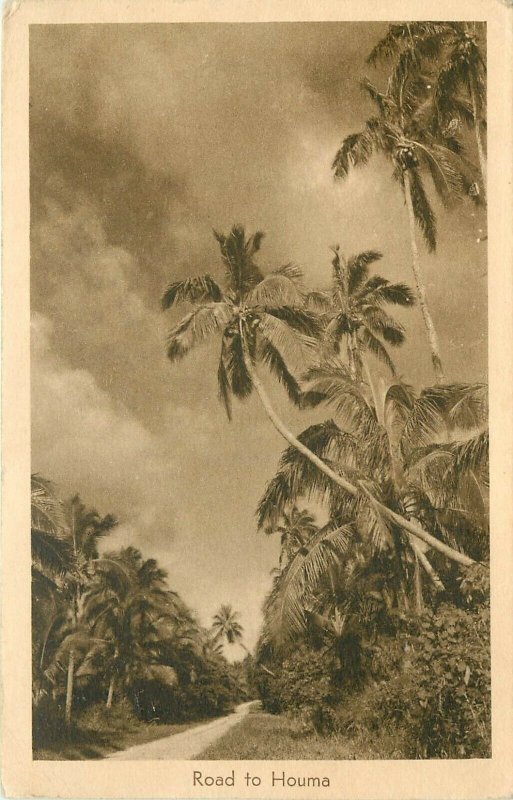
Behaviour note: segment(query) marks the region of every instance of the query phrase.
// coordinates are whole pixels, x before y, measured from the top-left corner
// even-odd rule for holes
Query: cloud
[[[33,469],[49,476],[69,494],[79,491],[89,503],[101,505],[103,511],[113,511],[146,534],[155,524],[155,509],[159,511],[159,523],[171,527],[174,515],[172,503],[167,501],[160,488],[161,481],[174,482],[179,468],[169,449],[121,404],[115,402],[107,392],[101,389],[89,371],[70,367],[52,349],[52,325],[48,318],[36,313],[32,323],[33,346],[32,367],[33,425],[36,432],[32,455]],[[160,533],[158,529],[151,534],[156,536]]]

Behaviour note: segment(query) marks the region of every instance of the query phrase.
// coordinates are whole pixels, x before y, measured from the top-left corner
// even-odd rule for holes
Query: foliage
[[[264,709],[274,713],[289,711],[298,713],[319,732],[328,728],[333,714],[333,709],[340,697],[340,687],[338,679],[338,664],[333,655],[314,650],[306,645],[302,645],[281,662],[278,676],[274,678],[262,673],[258,683],[259,695]]]
[[[339,592],[327,612],[332,618],[337,607],[346,631],[355,617],[363,624],[373,602],[382,610],[419,608],[442,592],[450,594],[455,587],[452,569],[444,558],[425,548],[421,554],[426,575],[420,576],[417,545],[382,514],[373,497],[436,533],[438,539],[462,550],[470,551],[475,558],[486,559],[488,551],[487,495],[488,480],[488,456],[486,424],[486,395],[482,385],[460,385],[426,388],[417,396],[412,388],[398,382],[381,385],[380,389],[352,381],[345,367],[332,360],[309,371],[306,396],[314,405],[324,402],[334,408],[337,418],[310,427],[299,436],[313,452],[366,490],[363,496],[345,493],[292,446],[283,453],[276,476],[270,482],[258,508],[259,526],[274,525],[276,518],[301,498],[311,498],[325,505],[331,521],[306,543],[277,577],[265,608],[265,635],[276,643],[306,631],[307,610],[326,615],[326,608],[320,604],[322,582],[330,579]],[[330,578],[330,571],[339,571]]]
[[[489,637],[489,609],[486,605],[470,610],[446,604],[439,607],[435,613],[429,612],[417,623],[409,625],[409,631],[403,630],[395,642],[389,642],[385,659],[382,651],[377,662],[376,683],[369,685],[357,702],[346,701],[340,708],[337,729],[368,730],[376,736],[389,729],[401,730],[401,752],[403,758],[437,758],[490,757],[491,717]]]
[[[166,573],[153,558],[145,559],[140,551],[131,546],[99,555],[97,542],[117,523],[112,515],[101,517],[96,511],[87,509],[76,495],[67,504],[60,501],[53,486],[38,476],[34,476],[32,486],[33,594],[33,663],[34,743],[39,749],[62,739],[65,719],[68,739],[76,744],[88,738],[91,724],[99,733],[105,727],[114,736],[119,716],[119,729],[128,730],[133,720],[156,721],[183,721],[219,715],[228,712],[248,691],[243,669],[229,664],[221,655],[211,633],[200,626],[182,599],[168,587]],[[231,641],[239,640],[243,632],[235,613],[229,606],[221,606],[225,613],[223,633]]]
[[[384,310],[384,305],[397,305],[410,308],[416,299],[413,291],[403,283],[393,283],[378,275],[369,276],[369,266],[381,258],[382,254],[376,251],[366,251],[346,259],[342,256],[338,245],[334,251],[331,289],[311,292],[307,296],[307,305],[319,311],[322,325],[320,348],[321,355],[340,354],[341,343],[345,340],[349,369],[353,379],[361,380],[363,364],[362,353],[369,352],[386,365],[394,375],[395,368],[387,349],[387,344],[396,347],[404,342],[404,327]]]
[[[215,333],[221,335],[221,349],[218,370],[219,395],[231,420],[231,396],[242,400],[250,395],[253,385],[248,364],[260,359],[283,385],[292,400],[298,401],[300,392],[294,370],[304,363],[314,343],[313,337],[319,328],[316,315],[304,307],[303,275],[300,269],[289,263],[264,275],[255,261],[255,255],[259,251],[264,234],[260,231],[247,238],[243,225],[234,225],[228,235],[213,232],[220,248],[221,260],[225,270],[223,287],[208,275],[171,283],[161,299],[164,311],[179,303],[188,303],[193,309],[169,332],[167,354],[171,361],[182,359],[193,348]]]

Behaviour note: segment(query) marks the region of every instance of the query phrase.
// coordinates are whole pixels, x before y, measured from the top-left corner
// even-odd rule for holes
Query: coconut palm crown
[[[218,375],[219,395],[224,404],[228,417],[231,418],[231,395],[241,399],[248,397],[252,390],[253,382],[247,367],[249,359],[253,365],[257,360],[263,361],[278,378],[292,399],[298,401],[300,394],[298,383],[288,365],[303,363],[306,352],[314,343],[312,337],[318,329],[317,316],[304,308],[304,296],[301,270],[295,265],[287,264],[264,275],[255,262],[255,255],[259,251],[264,234],[259,231],[247,238],[243,226],[235,225],[227,236],[213,231],[220,248],[225,275],[222,285],[209,274],[187,278],[171,283],[163,295],[162,306],[165,311],[180,302],[189,302],[193,309],[169,332],[167,354],[171,361],[176,361],[186,356],[192,348],[216,332],[222,336]]]
[[[389,304],[410,307],[415,303],[415,294],[405,283],[392,283],[379,275],[369,276],[369,266],[383,257],[378,251],[365,251],[346,260],[336,246],[334,252],[331,290],[310,292],[306,303],[319,311],[323,325],[323,339],[326,351],[339,353],[341,341],[345,339],[349,366],[353,379],[361,381],[362,363],[362,352],[367,351],[386,364],[394,376],[395,368],[387,350],[386,344],[396,347],[404,343],[404,327],[384,310],[383,306]]]
[[[219,610],[214,616],[212,626],[213,631],[215,631],[215,641],[225,639],[230,645],[241,641],[243,634],[243,628],[238,620],[239,614],[233,609],[231,605],[222,605]]]
[[[297,551],[303,548],[318,530],[314,517],[305,509],[299,509],[295,504],[289,509],[287,508],[283,509],[282,518],[278,524],[266,527],[265,532],[267,535],[280,534],[280,549],[279,564],[280,570],[293,559]]]
[[[486,36],[483,23],[450,21],[438,23],[413,22],[390,25],[387,33],[373,49],[367,59],[369,63],[394,60],[397,68],[406,60],[419,69],[435,71],[433,93],[427,104],[432,114],[433,129],[444,139],[450,138],[458,131],[460,121],[474,129],[481,174],[483,192],[486,196],[486,156],[482,139],[484,124],[486,97],[486,64],[482,52],[482,43]]]

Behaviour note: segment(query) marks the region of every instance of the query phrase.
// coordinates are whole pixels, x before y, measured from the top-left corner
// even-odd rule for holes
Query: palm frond
[[[225,352],[225,356],[223,360],[225,372],[229,383],[230,390],[237,398],[242,400],[246,398],[251,394],[252,388],[252,382],[245,365],[243,349],[240,333],[236,325],[228,327],[225,337],[230,344],[226,344]],[[254,336],[251,336],[249,331],[245,331],[246,341],[250,353],[250,357],[254,360],[255,356],[255,343]]]
[[[487,390],[485,384],[459,384],[441,385],[424,389],[414,403],[404,431],[404,443],[409,447],[414,449],[431,443],[448,428],[452,430],[471,430],[483,425],[486,419],[487,411]]]
[[[388,367],[394,377],[396,374],[395,366],[385,347],[377,337],[373,335],[369,329],[364,326],[359,333],[362,343],[367,350]]]
[[[382,258],[382,253],[370,250],[371,251],[365,251],[348,259],[347,266],[349,278],[348,283],[348,290],[349,294],[354,294],[358,288],[362,285],[367,278],[368,274],[368,268],[370,264],[374,263]]]
[[[472,471],[482,473],[488,471],[489,457],[489,434],[487,429],[473,437],[461,443],[454,443],[451,448],[455,456],[455,468],[459,474],[468,471]]]
[[[342,504],[346,493],[338,487],[313,463],[294,447],[289,447],[283,453],[280,460],[278,472],[268,484],[258,506],[257,515],[259,528],[269,524],[274,526],[292,501],[296,501],[300,496],[314,497],[321,502],[327,499],[331,503],[335,494],[338,498],[338,505]],[[358,468],[360,460],[356,438],[343,431],[331,420],[310,426],[299,435],[298,439],[312,452],[340,474],[351,479],[359,479],[363,477]]]
[[[352,380],[348,369],[337,361],[332,359],[308,370],[303,378],[305,382],[303,400],[305,407],[318,405],[322,401],[333,407],[342,420],[343,426],[351,432],[357,432],[363,436],[370,436],[374,433],[376,425],[376,416],[361,387],[357,385]]]
[[[294,325],[310,328],[310,315],[304,316],[304,312],[300,310],[297,316],[292,309],[280,308],[277,313],[272,313],[272,309],[260,314],[258,318],[258,336],[260,341],[268,342],[281,356],[284,363],[289,364],[292,369],[304,370],[306,364],[311,360],[317,342],[313,337],[298,332]]]
[[[373,152],[373,139],[368,130],[364,130],[357,133],[348,135],[343,141],[333,160],[332,167],[336,178],[345,178],[348,174],[351,167],[361,166],[367,164]]]
[[[334,529],[324,528],[315,535],[305,549],[305,553],[299,552],[291,562],[277,588],[266,605],[265,613],[267,636],[279,647],[296,635],[304,631],[306,622],[304,604],[305,589],[313,590],[316,585],[334,561],[338,561],[348,550],[353,533],[350,525]]]
[[[181,302],[188,302],[193,303],[209,301],[216,302],[221,302],[223,299],[223,293],[217,282],[208,274],[200,276],[190,277],[171,283],[163,294],[161,303],[164,310],[171,308],[174,305]]]
[[[167,356],[172,361],[179,360],[189,353],[192,348],[203,341],[212,333],[222,331],[232,317],[231,307],[226,303],[212,303],[205,305],[199,306],[184,317],[181,322],[169,332],[167,344]]]
[[[264,362],[269,368],[286,390],[290,400],[297,405],[301,405],[302,392],[296,379],[288,369],[285,361],[277,348],[272,345],[269,341],[263,341],[261,348],[261,357]]]
[[[259,268],[254,262],[253,257],[260,247],[264,235],[261,231],[246,239],[245,230],[242,225],[234,225],[227,236],[214,230],[214,235],[220,246],[222,260],[225,267],[227,281],[240,303],[246,296],[264,277]]]
[[[303,274],[300,268],[292,264],[288,264],[266,275],[246,296],[245,302],[249,306],[262,306],[275,307],[286,306],[290,307],[301,306],[304,300]]]
[[[221,401],[224,405],[229,422],[232,418],[231,395],[231,387],[226,364],[228,359],[228,348],[229,346],[227,340],[223,337],[218,368],[218,394]]]
[[[377,336],[381,336],[385,341],[393,346],[398,346],[404,343],[405,338],[404,331],[404,327],[379,307],[368,307],[364,312],[364,316],[366,324],[372,333]]]
[[[403,283],[391,283],[382,277],[378,282],[379,276],[375,276],[365,283],[359,293],[360,296],[367,301],[378,304],[388,304],[399,305],[405,307],[410,307],[414,305],[416,301],[416,297],[414,291],[407,285]]]
[[[259,530],[268,526],[273,530],[282,514],[293,499],[293,495],[290,483],[290,478],[288,472],[280,470],[269,482],[259,502],[256,513],[258,528]]]
[[[390,107],[390,99],[383,93],[378,90],[367,77],[361,78],[360,85],[361,89],[367,94],[377,107],[380,114],[385,116]]]
[[[315,290],[308,293],[305,299],[305,304],[307,308],[322,314],[333,309],[332,295],[329,291]]]
[[[381,513],[378,506],[374,503],[369,494],[360,499],[355,525],[358,531],[363,540],[369,542],[373,552],[381,552],[386,549],[391,549],[393,543],[390,525]],[[373,496],[376,496],[376,491],[378,487],[373,486]]]

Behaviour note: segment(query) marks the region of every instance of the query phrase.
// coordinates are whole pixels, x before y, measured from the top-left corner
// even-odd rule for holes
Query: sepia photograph
[[[500,800],[513,792],[510,756],[513,733],[513,538],[513,228],[513,72],[513,10],[496,0],[354,1],[260,0],[12,0],[4,10],[2,105],[2,322],[1,783],[5,797],[299,800]]]
[[[30,256],[31,368],[32,731],[34,760],[221,760],[488,759],[491,755],[487,276],[487,69],[486,22],[426,21],[34,25],[30,26]],[[210,770],[196,770],[195,786],[226,785]],[[293,770],[272,775],[293,787]]]

